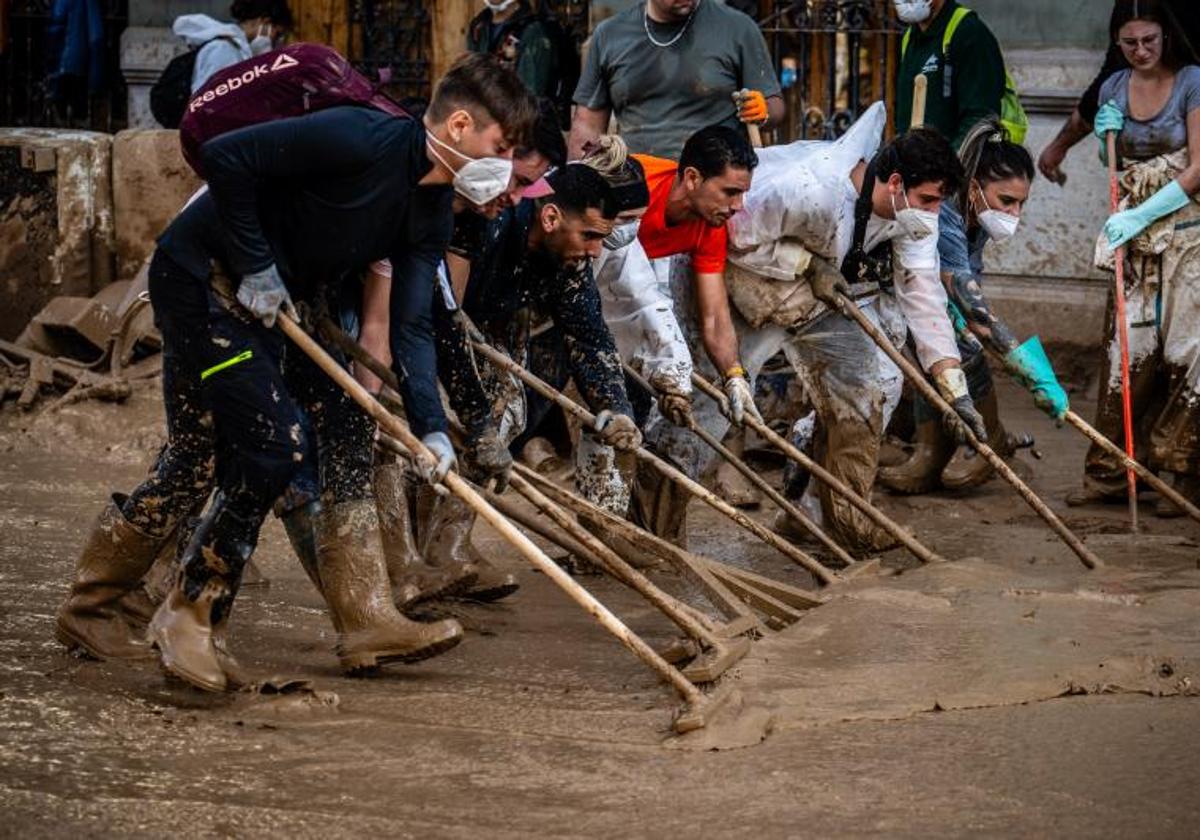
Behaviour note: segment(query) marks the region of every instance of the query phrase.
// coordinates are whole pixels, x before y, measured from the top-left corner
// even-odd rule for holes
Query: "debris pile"
[[[0,340],[0,406],[6,406],[11,397],[19,409],[29,411],[42,400],[49,400],[47,411],[88,398],[121,403],[131,395],[131,381],[158,376],[161,369],[161,341],[154,324],[143,271],[136,279],[109,284],[93,297],[55,296],[30,322],[14,342]]]

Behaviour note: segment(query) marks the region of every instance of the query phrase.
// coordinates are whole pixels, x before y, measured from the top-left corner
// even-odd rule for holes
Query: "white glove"
[[[933,377],[937,389],[942,397],[951,405],[956,414],[942,419],[945,425],[959,443],[966,443],[964,428],[969,428],[980,442],[987,442],[987,434],[985,421],[975,407],[969,393],[965,374],[960,367],[947,367]]]
[[[268,328],[273,327],[281,309],[294,319],[298,320],[295,308],[276,266],[273,262],[267,268],[255,273],[244,275],[238,288],[236,295],[237,301]]]
[[[594,428],[601,442],[619,451],[625,452],[635,450],[642,444],[642,434],[630,417],[624,414],[615,414],[606,408],[596,415]]]
[[[759,422],[763,422],[761,415],[755,405],[749,381],[741,376],[734,376],[726,380],[725,389],[729,404],[729,418],[737,425],[742,425],[748,415]]]
[[[427,461],[423,459],[416,459],[416,468],[421,478],[426,482],[435,485],[439,484],[451,470],[456,468],[457,462],[453,446],[447,435],[443,432],[438,431],[429,433],[422,438],[422,442],[432,454],[436,462],[431,471],[427,466]]]

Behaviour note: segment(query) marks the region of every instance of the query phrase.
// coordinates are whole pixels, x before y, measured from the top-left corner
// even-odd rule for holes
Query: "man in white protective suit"
[[[983,424],[968,395],[938,267],[937,230],[939,203],[958,188],[963,172],[954,150],[936,130],[916,129],[879,148],[887,116],[883,104],[875,104],[838,141],[802,142],[759,150],[760,164],[742,210],[731,219],[727,283],[737,318],[742,357],[751,377],[781,348],[795,369],[817,413],[815,459],[861,495],[868,498],[874,481],[883,429],[899,397],[900,372],[858,325],[832,309],[838,293],[848,296],[899,345],[910,335],[917,359],[958,414],[948,423],[961,431],[959,419],[983,439]],[[895,540],[823,484],[817,487],[821,518],[834,537],[853,553],[866,554],[890,548]],[[697,419],[718,436],[726,429],[720,412],[697,412]]]

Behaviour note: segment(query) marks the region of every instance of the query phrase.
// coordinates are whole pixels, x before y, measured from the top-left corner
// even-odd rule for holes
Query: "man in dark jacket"
[[[391,288],[392,351],[410,424],[438,459],[435,481],[455,464],[438,395],[430,309],[435,269],[451,236],[453,190],[476,197],[498,195],[508,185],[512,147],[524,139],[534,108],[519,79],[488,57],[471,56],[457,63],[443,78],[422,121],[399,119],[368,109],[345,107],[258,125],[220,136],[201,148],[209,189],[185,209],[162,235],[150,268],[150,293],[164,342],[164,356],[178,360],[172,402],[188,410],[168,412],[171,438],[199,441],[185,461],[200,476],[215,450],[218,491],[181,558],[181,576],[151,622],[150,634],[168,670],[200,688],[224,691],[230,684],[221,638],[242,570],[255,548],[261,521],[303,460],[304,442],[293,394],[322,407],[313,417],[320,446],[323,426],[370,426],[362,411],[311,367],[296,365],[283,376],[284,338],[271,327],[298,300],[314,300],[318,283],[339,284],[374,260],[388,256],[404,281]],[[339,634],[338,651],[344,667],[352,671],[395,660],[411,661],[440,653],[462,638],[454,621],[423,625],[406,621],[391,605],[367,465],[326,486],[333,492],[316,525],[319,580]],[[141,547],[175,524],[186,509],[164,518],[160,511],[180,501],[159,492],[163,483],[154,477],[104,516],[81,556],[73,590],[59,617],[60,640],[128,659],[147,653],[121,624],[116,602],[143,576],[154,556],[120,543],[114,533]],[[179,427],[210,411],[212,428]]]
[[[460,309],[490,342],[560,389],[571,378],[598,420],[595,432],[601,441],[621,451],[635,450],[642,442],[625,389],[621,359],[606,324],[591,267],[614,223],[607,182],[593,168],[576,162],[560,168],[545,179],[553,194],[523,201],[489,224],[470,257],[471,269]],[[439,374],[457,414],[478,444],[467,449],[464,466],[476,480],[506,483],[510,460],[495,457],[527,426],[535,426],[541,418],[526,416],[525,388],[483,359],[473,357],[463,323],[442,295],[434,303]],[[498,571],[470,546],[469,536],[474,514],[455,498],[439,498],[418,530],[431,536],[423,552],[426,562],[437,564],[473,564],[480,572],[472,597],[492,601],[517,589],[515,579]],[[529,339],[550,324],[558,328],[565,342],[566,370],[541,370],[529,355]]]

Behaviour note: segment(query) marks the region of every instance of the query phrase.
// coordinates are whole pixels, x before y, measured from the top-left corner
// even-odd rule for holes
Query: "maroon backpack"
[[[205,141],[236,129],[277,119],[298,116],[336,106],[354,104],[371,107],[398,117],[409,116],[400,106],[383,94],[364,76],[353,68],[347,59],[331,47],[313,43],[297,43],[280,48],[224,68],[214,74],[190,99],[179,127],[183,154],[188,163],[203,178],[199,150]]]

